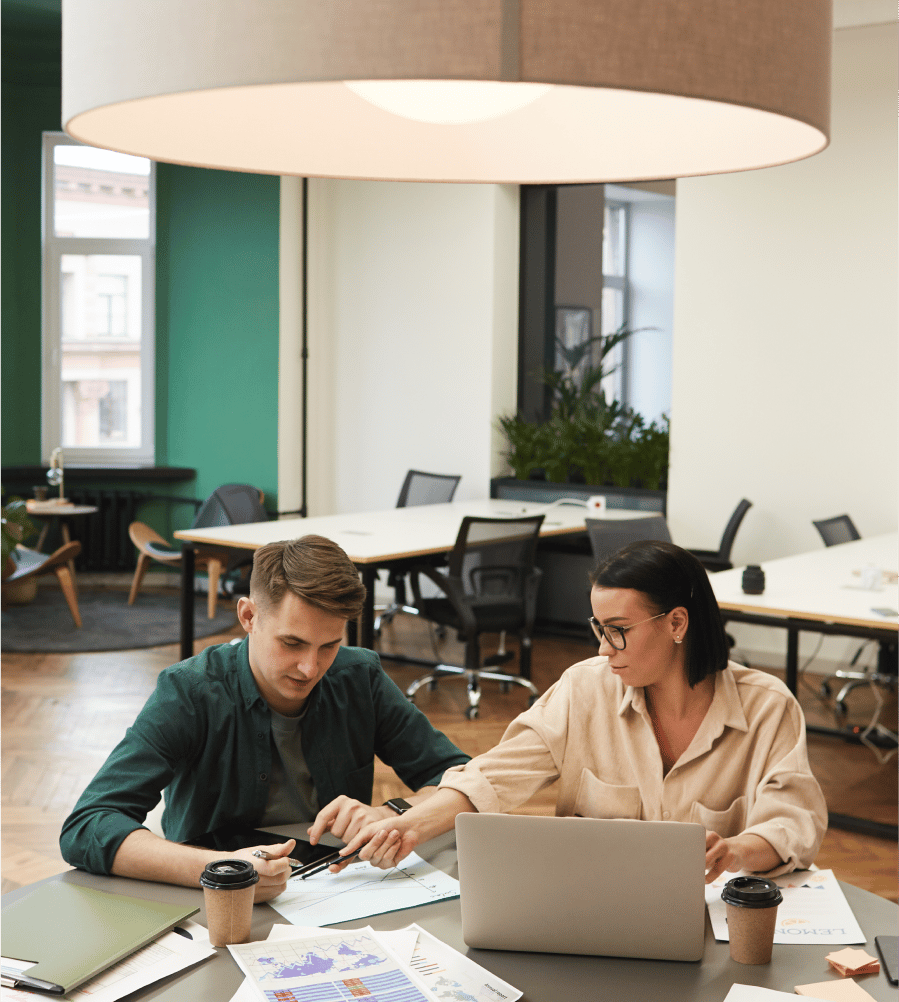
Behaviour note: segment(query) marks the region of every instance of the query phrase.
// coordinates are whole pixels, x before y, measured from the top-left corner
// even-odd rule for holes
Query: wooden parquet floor
[[[0,866],[3,892],[69,869],[60,856],[57,842],[60,826],[82,791],[152,691],[158,672],[179,658],[176,645],[123,652],[56,655],[2,655],[2,783],[0,787]],[[828,738],[809,738],[809,755],[832,811],[897,823],[896,757],[882,766],[868,749]],[[479,720],[467,721],[462,712],[466,703],[464,682],[445,681],[434,691],[420,690],[416,701],[432,722],[472,756],[495,745],[512,718],[526,707],[526,693],[516,688],[502,694],[496,684],[485,684]],[[833,868],[839,877],[893,900],[897,900],[897,847],[895,842],[831,829],[816,860],[822,868]],[[405,615],[384,627],[381,645],[385,668],[401,687],[425,671],[389,662],[390,651],[431,657],[433,642],[427,625]],[[533,678],[539,690],[544,691],[567,666],[595,652],[591,643],[542,636],[534,644]],[[374,803],[408,792],[390,770],[378,762]],[[551,786],[521,808],[522,813],[552,814],[556,797]],[[832,722],[809,685],[799,694],[809,719]],[[440,643],[441,658],[451,663],[461,660],[461,648],[453,638]],[[197,643],[197,648],[241,635],[235,628]],[[866,694],[863,690],[852,702],[863,724]],[[896,726],[895,696],[885,710],[887,725]]]

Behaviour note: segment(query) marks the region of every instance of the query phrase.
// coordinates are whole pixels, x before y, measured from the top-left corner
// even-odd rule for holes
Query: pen
[[[253,850],[252,856],[266,860],[271,860],[284,857],[278,857],[261,849]],[[297,859],[288,858],[287,861],[292,868],[298,868],[303,866]]]
[[[295,873],[294,876],[299,876],[303,880],[326,869],[333,864],[350,860],[360,852],[362,847],[345,856],[341,856],[338,851],[320,860],[315,861]]]
[[[50,993],[62,995],[64,991],[62,986],[14,971],[4,969],[0,975],[4,987],[23,987]]]

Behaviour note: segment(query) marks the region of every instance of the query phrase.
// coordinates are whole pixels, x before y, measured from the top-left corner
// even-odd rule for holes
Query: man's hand
[[[316,845],[324,832],[328,832],[348,844],[364,828],[374,822],[398,817],[389,807],[374,807],[342,795],[320,810],[315,820],[307,832],[311,844]]]
[[[266,902],[285,891],[287,879],[291,876],[291,868],[288,858],[297,843],[293,838],[286,842],[252,847],[239,850],[227,855],[250,861],[260,876],[254,887],[254,903]],[[256,849],[264,850],[271,859],[267,860],[253,855]]]
[[[753,833],[745,833],[729,838],[723,838],[715,832],[707,831],[706,837],[705,882],[711,883],[726,870],[732,872],[743,870],[758,873],[765,873],[775,868],[783,862],[769,842],[760,836]]]

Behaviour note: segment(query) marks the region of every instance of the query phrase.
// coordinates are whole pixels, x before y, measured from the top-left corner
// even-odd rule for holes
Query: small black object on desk
[[[765,574],[761,567],[757,565],[748,565],[745,569],[742,576],[742,589],[745,594],[763,594],[765,586]]]

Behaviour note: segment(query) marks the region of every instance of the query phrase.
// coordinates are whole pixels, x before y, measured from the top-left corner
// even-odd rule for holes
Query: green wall
[[[157,177],[157,370],[162,391],[157,394],[157,463],[197,467],[196,496],[205,497],[224,481],[253,483],[265,492],[268,510],[274,510],[277,481],[278,321],[278,256],[279,178],[159,164]]]
[[[269,511],[277,507],[278,254],[279,178],[159,164],[157,169],[156,410],[156,465],[195,467],[197,480],[177,485],[129,484],[149,492],[204,498],[224,482],[249,482],[264,490]],[[40,408],[41,132],[60,129],[59,22],[40,0],[3,0],[2,181],[2,465],[40,463]],[[189,520],[189,509],[179,506],[175,516]]]

